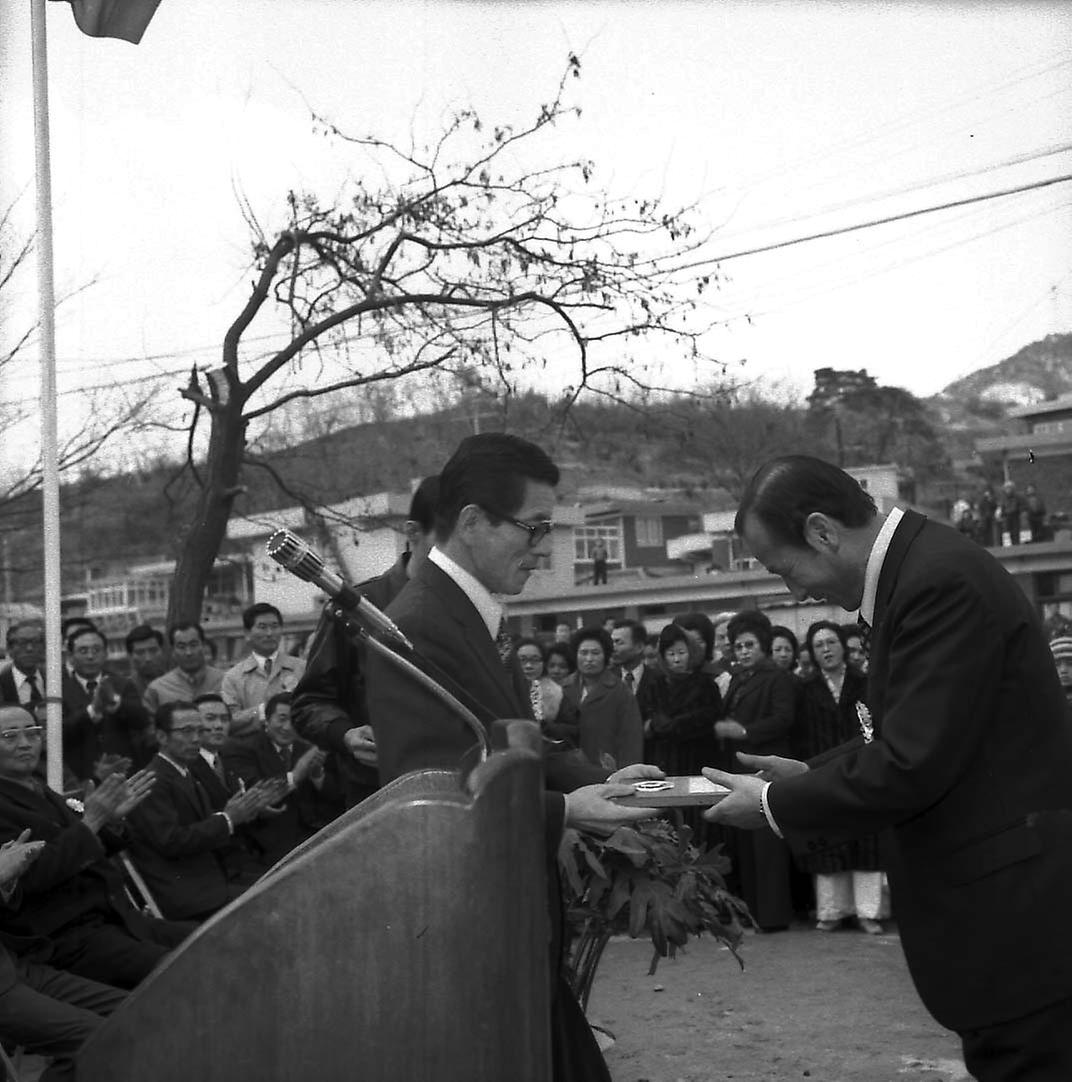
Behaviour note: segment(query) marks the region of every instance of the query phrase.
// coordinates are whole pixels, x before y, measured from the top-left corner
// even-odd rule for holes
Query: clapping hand
[[[83,821],[95,834],[106,824],[120,821],[147,797],[156,780],[154,772],[142,770],[127,779],[120,773],[109,773],[98,787],[91,781],[87,783],[83,806]]]
[[[30,829],[26,828],[16,838],[0,844],[0,888],[12,888],[17,880],[26,869],[37,857],[46,844],[43,840],[29,841]]]
[[[129,757],[106,753],[94,763],[93,769],[95,778],[98,783],[105,781],[109,776],[116,773],[125,775],[132,765],[132,761]]]
[[[228,801],[223,810],[235,825],[253,820],[262,814],[271,815],[280,814],[284,809],[270,807],[286,796],[289,788],[285,776],[261,780],[243,792],[231,797]]]
[[[303,753],[295,764],[292,772],[295,785],[308,777],[314,777],[317,773],[322,771],[323,765],[326,759],[326,752],[316,747],[310,747]]]

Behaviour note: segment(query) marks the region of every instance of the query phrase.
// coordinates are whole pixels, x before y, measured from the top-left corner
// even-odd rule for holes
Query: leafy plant
[[[647,932],[655,948],[648,974],[654,975],[661,957],[675,957],[678,948],[685,946],[690,935],[710,934],[727,946],[743,969],[743,961],[737,952],[745,924],[754,924],[746,904],[727,890],[724,875],[731,863],[719,846],[702,851],[690,844],[691,828],[680,824],[676,829],[664,820],[652,819],[630,827],[622,826],[605,838],[571,829],[565,830],[559,853],[567,901],[567,918],[577,936],[570,957],[570,981],[584,1009],[603,950],[612,935],[628,933],[634,939]]]

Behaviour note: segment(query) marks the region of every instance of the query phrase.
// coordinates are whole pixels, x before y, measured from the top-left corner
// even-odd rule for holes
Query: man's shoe
[[[882,925],[879,921],[867,918],[859,918],[859,924],[861,928],[866,934],[873,935],[881,935],[885,933]]]
[[[839,929],[840,925],[840,921],[834,920],[819,920],[815,926],[815,930],[822,932],[833,932]]]

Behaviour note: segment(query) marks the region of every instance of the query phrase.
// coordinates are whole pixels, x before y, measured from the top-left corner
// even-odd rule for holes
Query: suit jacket
[[[146,765],[153,753],[148,743],[152,732],[148,713],[134,684],[128,679],[105,673],[100,677],[110,681],[120,699],[118,709],[95,722],[88,714],[91,700],[79,680],[65,670],[62,681],[63,713],[63,748],[65,762],[80,781],[92,778],[94,765],[103,754],[107,753],[131,757],[136,768]]]
[[[1014,1019],[1072,995],[1072,754],[1072,739],[1065,724],[1061,690],[1037,613],[1019,586],[988,552],[952,529],[907,511],[895,532],[880,575],[871,647],[868,695],[875,739],[844,744],[805,775],[773,783],[767,795],[770,811],[792,845],[807,852],[873,831],[887,831],[886,855],[892,899],[909,968],[923,1002],[942,1025],[961,1031]]]
[[[366,696],[366,650],[363,644],[356,643],[325,608],[319,620],[309,652],[306,670],[296,689],[292,710],[293,726],[300,736],[333,754],[343,782],[347,807],[356,804],[380,787],[378,769],[356,760],[345,743],[345,733],[354,727],[370,724]],[[409,557],[407,553],[386,572],[359,585],[359,591],[374,605],[384,611],[408,582],[407,565]]]
[[[317,792],[311,781],[305,779],[283,799],[283,814],[258,819],[248,825],[247,833],[255,848],[258,862],[265,868],[270,867],[316,830]],[[250,739],[232,742],[224,750],[224,760],[227,767],[249,787],[261,780],[285,776],[311,744],[301,740],[294,741],[290,766],[286,765],[267,734],[262,732]]]
[[[9,704],[22,705],[19,697],[18,690],[15,682],[12,662],[7,662],[0,669],[0,704]],[[43,671],[39,673],[43,686],[44,676]]]
[[[130,815],[131,855],[163,913],[169,919],[184,919],[201,916],[222,907],[233,897],[229,859],[234,842],[224,815],[214,814],[206,792],[193,789],[193,777],[184,778],[167,759],[157,755],[148,766],[156,775],[156,781],[149,795]]]
[[[47,842],[37,859],[19,877],[20,908],[5,920],[5,929],[18,934],[56,937],[99,914],[117,915],[136,936],[140,919],[124,894],[122,875],[109,859],[109,854],[123,847],[124,836],[107,828],[95,836],[59,794],[44,787],[36,792],[10,780],[0,779],[0,842],[11,840],[27,827],[31,829],[31,839]]]
[[[265,677],[257,660],[252,653],[227,670],[223,678],[220,693],[233,715],[232,732],[237,733],[260,728],[260,724],[240,717],[265,703],[276,694],[294,691],[305,671],[305,661],[280,651],[275,659],[270,676]]]
[[[590,688],[582,701],[583,682],[579,675],[564,687],[564,697],[576,707],[579,715],[579,736],[580,748],[589,762],[599,765],[601,754],[609,754],[618,768],[642,762],[643,732],[640,709],[635,696],[616,673],[608,669],[602,673],[598,682]]]

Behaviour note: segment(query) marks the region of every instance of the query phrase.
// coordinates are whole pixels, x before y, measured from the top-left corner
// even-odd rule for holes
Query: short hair
[[[603,650],[605,662],[609,663],[613,650],[613,644],[609,633],[601,626],[592,625],[576,630],[571,637],[570,645],[575,657],[579,650],[582,643],[591,640],[597,641]]]
[[[572,673],[576,671],[576,661],[575,656],[570,644],[563,642],[555,642],[550,645],[545,652],[544,662],[545,666],[545,672],[552,656],[556,655],[561,656],[566,663],[568,671]]]
[[[132,654],[135,644],[151,639],[155,639],[158,645],[163,648],[165,639],[161,631],[146,624],[140,624],[132,629],[125,637],[125,649],[128,654]]]
[[[437,538],[444,542],[453,532],[462,509],[471,504],[479,505],[492,515],[513,516],[524,504],[527,481],[535,481],[557,486],[560,475],[558,467],[540,447],[520,437],[505,433],[481,433],[463,439],[440,474],[440,488],[436,516]]]
[[[538,639],[532,636],[522,636],[514,639],[514,644],[515,652],[524,646],[534,646],[539,649],[542,657],[545,653],[544,648]]]
[[[714,638],[714,624],[705,614],[698,612],[689,612],[680,614],[674,617],[672,622],[682,628],[699,632],[704,643],[704,661],[711,661],[713,656]]]
[[[97,626],[91,618],[79,615],[65,618],[61,622],[61,638],[65,643],[68,639],[70,630],[76,627],[82,627],[97,630]]]
[[[219,693],[212,692],[200,694],[193,699],[193,703],[196,707],[206,703],[219,703],[227,707],[226,702]],[[228,711],[230,714],[230,709],[228,706]]]
[[[154,716],[154,724],[158,730],[169,733],[173,730],[175,714],[182,711],[191,711],[195,713],[199,713],[195,704],[188,701],[179,700],[163,703],[157,709]]]
[[[640,620],[626,619],[615,621],[613,630],[628,629],[631,631],[632,638],[634,645],[643,645],[647,642],[648,634],[645,626]]]
[[[844,627],[829,619],[822,619],[812,623],[808,628],[805,635],[805,644],[813,660],[815,655],[813,645],[814,636],[821,630],[831,630],[836,634],[843,648],[847,646]]]
[[[169,626],[167,634],[169,645],[174,646],[174,642],[175,634],[180,631],[194,630],[198,633],[199,639],[203,645],[207,642],[204,630],[201,624],[193,621],[180,621]]]
[[[860,638],[862,647],[864,638],[864,630],[858,622],[850,622],[840,625],[841,636],[844,645],[848,648],[848,640],[852,638]]]
[[[267,615],[274,616],[281,626],[284,622],[280,610],[275,606],[265,602],[258,602],[246,608],[241,615],[244,628],[248,631],[252,629],[254,624],[259,617]]]
[[[265,719],[270,718],[278,706],[283,705],[291,706],[293,699],[293,694],[290,692],[280,692],[270,697],[265,704]]]
[[[874,499],[856,480],[843,470],[821,459],[804,455],[786,455],[769,460],[756,471],[744,492],[734,522],[735,533],[742,536],[747,518],[751,515],[761,524],[774,542],[798,548],[806,547],[805,524],[809,515],[817,512],[825,514],[852,529],[868,525],[877,513]]]
[[[737,612],[729,622],[727,630],[729,640],[732,644],[738,636],[750,632],[754,634],[765,654],[769,655],[772,641],[772,625],[766,614],[756,609],[748,609]]]
[[[669,647],[679,642],[684,644],[691,651],[691,642],[685,630],[681,625],[671,622],[663,627],[658,636],[656,643],[659,655],[662,656]]]
[[[67,635],[65,646],[69,653],[73,651],[76,640],[86,635],[91,634],[97,636],[107,650],[107,639],[103,632],[94,624],[90,623],[84,625],[80,624]]]
[[[772,625],[771,630],[771,643],[773,648],[773,643],[776,638],[783,638],[790,644],[794,663],[799,658],[800,643],[792,630],[782,625]]]
[[[417,523],[423,534],[431,533],[435,526],[437,505],[439,501],[440,483],[440,478],[438,474],[424,478],[414,491],[412,497],[407,518]]]
[[[20,629],[27,627],[40,627],[44,633],[44,623],[43,619],[33,618],[25,618],[11,623],[6,632],[5,640],[7,645],[11,646]]]

